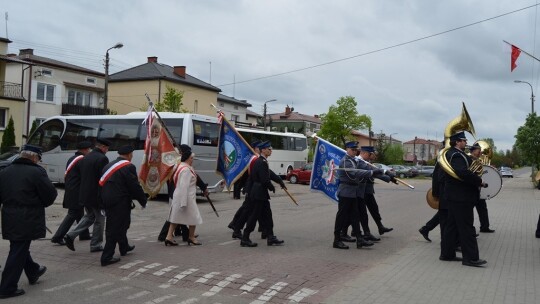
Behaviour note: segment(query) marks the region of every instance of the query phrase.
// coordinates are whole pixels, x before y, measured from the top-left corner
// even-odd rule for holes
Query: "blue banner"
[[[238,179],[239,179],[248,167],[251,159],[255,154],[250,146],[227,119],[223,117],[221,124],[218,145],[218,156],[216,172],[224,178],[228,189],[230,189],[231,185]]]
[[[334,169],[339,167],[340,160],[345,156],[346,152],[342,149],[325,140],[318,138],[317,144],[315,148],[312,172],[310,183],[310,191],[321,192],[336,202],[338,202],[337,194],[336,194],[339,184],[337,173]]]

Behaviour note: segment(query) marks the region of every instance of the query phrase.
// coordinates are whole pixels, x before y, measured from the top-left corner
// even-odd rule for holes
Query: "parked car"
[[[303,166],[303,167],[291,170],[287,175],[286,178],[291,184],[302,183],[309,183],[311,178],[312,167],[312,163],[308,163]]]
[[[395,170],[392,167],[379,163],[374,163],[372,164],[379,168],[384,170],[394,172],[395,174]]]
[[[14,151],[9,151],[11,152],[7,152],[0,155],[0,170],[1,170],[8,166],[14,160],[18,157],[19,153]]]
[[[410,178],[415,176],[418,175],[418,171],[416,169],[414,173],[411,168],[401,165],[389,165],[389,167],[393,168],[395,173],[396,173],[396,176],[400,178],[406,178],[404,177]]]
[[[502,177],[513,178],[513,172],[511,168],[502,166],[499,170]]]
[[[434,167],[436,166],[421,166],[417,168],[418,172],[419,175],[421,176],[432,177],[433,175]]]
[[[411,177],[415,177],[419,175],[419,173],[418,169],[412,166],[405,166],[403,167],[407,168],[411,170]]]

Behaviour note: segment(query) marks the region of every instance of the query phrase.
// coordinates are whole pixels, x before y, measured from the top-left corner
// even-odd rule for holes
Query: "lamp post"
[[[417,136],[415,136],[413,146],[413,165],[416,160],[416,146]]]
[[[392,145],[392,135],[395,135],[399,133],[392,133],[391,135],[390,133],[389,140],[389,144]]]
[[[267,104],[268,102],[272,102],[276,101],[276,99],[272,99],[264,102],[263,113],[263,126],[266,131],[266,122],[267,108]]]
[[[105,75],[104,90],[104,94],[103,101],[105,114],[107,113],[108,103],[108,91],[109,71],[109,51],[112,49],[118,49],[123,47],[123,43],[119,42],[112,47],[108,48],[106,52],[105,63]]]
[[[531,114],[534,113],[534,94],[532,85],[528,82],[519,80],[514,80],[515,83],[525,83],[529,85],[531,89]]]

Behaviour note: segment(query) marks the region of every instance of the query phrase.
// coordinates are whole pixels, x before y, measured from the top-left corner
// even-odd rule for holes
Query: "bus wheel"
[[[291,184],[295,184],[299,181],[298,180],[297,176],[293,175],[291,176],[290,176],[289,180]]]

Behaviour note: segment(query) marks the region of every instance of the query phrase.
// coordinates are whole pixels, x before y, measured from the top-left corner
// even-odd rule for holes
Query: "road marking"
[[[93,279],[87,279],[79,281],[78,281],[63,285],[58,286],[48,289],[42,291],[49,292],[60,290],[66,288],[72,287],[73,286],[82,284],[93,281]]]
[[[88,290],[88,291],[97,289],[113,285],[115,283],[111,282],[107,282],[102,284],[92,286],[85,289],[87,290]]]
[[[177,304],[192,304],[197,302],[200,300],[197,298],[192,298],[185,300]]]
[[[132,300],[146,295],[152,293],[149,291],[142,291],[127,297],[127,299]]]
[[[315,290],[313,290],[306,288],[302,288],[301,290],[297,292],[293,295],[288,298],[290,300],[297,303],[301,301],[305,298],[315,294],[319,291]]]
[[[259,296],[259,298],[251,303],[252,304],[262,304],[267,302],[284,287],[288,285],[288,283],[282,282],[278,282],[265,291],[263,295]]]
[[[122,278],[121,280],[124,281],[134,278],[149,270],[159,266],[162,265],[159,263],[153,263],[146,266],[140,268],[132,272],[127,276]]]
[[[101,294],[101,296],[108,296],[125,290],[132,289],[132,287],[130,286],[123,286],[125,287],[121,287],[110,290]]]
[[[189,275],[199,270],[200,269],[196,269],[192,268],[178,274],[173,278],[169,280],[166,284],[163,284],[158,287],[163,288],[169,288],[170,286],[175,284],[182,279],[188,275]]]
[[[261,283],[265,281],[263,280],[265,279],[255,278],[253,279],[242,286],[241,285],[240,290],[243,290],[249,292],[255,287]]]
[[[219,282],[214,286],[210,289],[210,291],[203,293],[202,296],[209,297],[215,295],[232,282],[243,276],[240,274],[233,274]]]
[[[231,240],[233,241],[228,241],[216,244],[221,246],[228,245],[234,243],[238,243],[238,240]]]
[[[205,283],[210,279],[214,277],[216,275],[220,273],[221,272],[211,272],[205,275],[201,278],[195,281],[197,283]]]
[[[160,303],[166,300],[176,297],[176,295],[170,294],[163,296],[150,301],[145,302],[145,304],[155,304]]]
[[[145,262],[141,260],[136,260],[132,262],[131,262],[119,267],[121,269],[128,269],[136,265]]]
[[[179,267],[180,266],[169,266],[167,267],[162,269],[158,271],[153,273],[153,275],[158,276],[160,276],[175,269]]]

